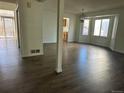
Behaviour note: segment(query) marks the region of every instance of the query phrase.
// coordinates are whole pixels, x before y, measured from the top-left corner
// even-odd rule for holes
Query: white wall
[[[23,57],[32,56],[38,55],[42,55],[43,53],[43,44],[42,40],[43,42],[42,37],[42,8],[43,10],[42,5],[43,7],[42,3],[40,3],[34,0],[32,0],[31,4],[31,8],[27,8],[27,0],[19,0],[19,6],[20,18],[21,38],[21,52]],[[39,49],[40,51],[41,52],[37,54],[33,54],[32,55],[31,50],[35,50],[33,49]]]
[[[57,13],[53,11],[48,10],[44,10],[43,15],[43,43],[56,43],[57,37]]]
[[[48,10],[49,9],[44,9],[43,14],[43,23],[42,21],[43,25],[43,43],[56,43],[57,37],[57,15],[56,11]],[[66,14],[63,16],[69,18],[70,23],[68,35],[69,35],[68,38],[68,42],[72,42],[75,41],[75,35],[76,21],[76,16],[73,14],[64,13]]]
[[[82,33],[83,25],[83,23],[80,23],[80,26],[81,30],[80,28],[79,38],[79,42],[89,43],[103,46],[108,47],[110,46],[110,42],[112,33],[113,24],[114,16],[111,15],[107,17],[105,17],[101,15],[100,19],[101,18],[109,18],[110,20],[108,32],[109,32],[107,37],[101,37],[92,35],[94,34],[94,31],[95,19],[98,19],[94,17],[96,16],[93,16],[89,18],[90,22],[89,27],[89,35],[84,35],[80,34]]]
[[[105,15],[109,15],[118,14],[119,16],[119,21],[117,31],[115,37],[115,41],[114,50],[119,52],[123,52],[124,54],[124,41],[123,43],[124,39],[124,35],[123,37],[124,33],[123,29],[124,31],[124,25],[123,27],[124,21],[124,10],[123,12],[124,8],[122,6],[121,8],[115,9],[113,9],[101,11],[89,13],[86,13],[87,16],[94,16]],[[78,25],[77,27],[79,28],[81,26]],[[102,42],[104,41],[99,41]],[[80,32],[79,30],[78,32]],[[109,42],[111,42],[110,40]],[[109,45],[108,47],[110,47]],[[79,42],[79,39],[78,40]]]
[[[110,47],[113,51],[115,49],[115,45],[116,41],[114,40],[116,40],[116,36],[118,25],[119,19],[119,15],[116,15],[113,22],[114,23],[113,26],[111,39],[110,46]]]

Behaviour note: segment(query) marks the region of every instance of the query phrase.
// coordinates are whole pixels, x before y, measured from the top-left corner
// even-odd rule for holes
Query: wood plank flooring
[[[56,45],[54,44],[45,44],[44,47],[45,51],[45,55],[36,57],[30,58],[21,59],[18,50],[14,49],[7,51],[1,51],[0,49],[0,93],[124,93],[124,55],[113,52],[107,49],[95,46],[90,45],[71,43],[67,43],[69,44],[64,44],[63,51],[63,73],[57,75],[55,72],[56,58]]]

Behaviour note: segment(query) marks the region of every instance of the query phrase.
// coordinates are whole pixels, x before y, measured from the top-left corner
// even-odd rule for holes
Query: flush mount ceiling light
[[[47,1],[45,0],[37,0],[35,1],[42,2]]]
[[[83,22],[84,22],[85,15],[84,10],[83,8],[82,11],[80,15],[80,21]]]
[[[27,0],[27,7],[30,8],[31,8],[32,4],[31,6],[32,3],[32,0]],[[45,0],[35,0],[38,2],[43,2],[47,0]]]

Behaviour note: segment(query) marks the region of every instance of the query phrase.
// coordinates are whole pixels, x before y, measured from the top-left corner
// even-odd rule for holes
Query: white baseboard
[[[124,54],[124,51],[118,50],[119,49],[114,49],[113,51]]]
[[[90,43],[86,43],[87,44],[91,45],[89,44],[94,45],[105,47],[108,48],[113,51],[116,52],[123,54],[124,54],[124,51],[123,50],[113,49],[110,47],[98,44]],[[84,43],[85,44],[85,42],[79,42],[78,40],[78,43],[82,43],[83,44]]]
[[[49,43],[47,44],[52,43],[58,43],[56,42],[44,42],[42,43],[46,44]]]
[[[42,56],[43,54],[44,53],[40,53],[38,54],[33,54],[23,55],[20,57],[24,58],[31,57]]]

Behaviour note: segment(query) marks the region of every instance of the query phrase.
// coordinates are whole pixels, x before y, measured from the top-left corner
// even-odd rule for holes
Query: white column
[[[58,8],[57,15],[57,62],[56,71],[57,73],[61,73],[62,71],[62,55],[63,41],[63,21],[64,7],[64,0],[56,0],[58,1],[58,5],[57,10]]]

